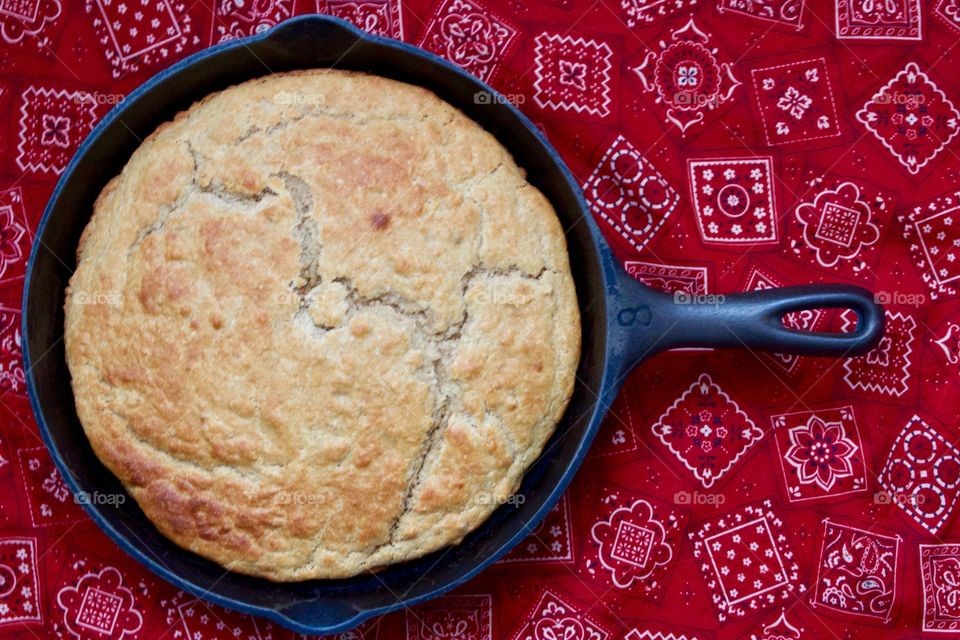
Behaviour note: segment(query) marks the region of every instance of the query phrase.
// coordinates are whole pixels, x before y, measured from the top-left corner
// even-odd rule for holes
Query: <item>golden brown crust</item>
[[[511,494],[555,427],[571,395],[580,347],[579,315],[562,229],[548,201],[528,183],[505,149],[473,121],[426,90],[375,76],[321,69],[269,76],[211,95],[152,134],[100,196],[78,248],[79,265],[67,291],[66,348],[79,417],[97,454],[125,485],[155,525],[176,543],[236,571],[281,581],[343,577],[415,557],[457,542]]]

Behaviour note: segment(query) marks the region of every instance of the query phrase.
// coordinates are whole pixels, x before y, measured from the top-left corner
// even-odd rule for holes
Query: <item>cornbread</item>
[[[271,75],[212,94],[151,134],[101,194],[78,247],[78,266],[67,289],[65,344],[77,411],[92,447],[162,533],[181,546],[237,572],[280,581],[348,577],[456,544],[507,499],[554,429],[571,396],[580,348],[580,318],[561,225],[550,205],[496,139],[468,117],[425,89],[374,76],[329,69]]]

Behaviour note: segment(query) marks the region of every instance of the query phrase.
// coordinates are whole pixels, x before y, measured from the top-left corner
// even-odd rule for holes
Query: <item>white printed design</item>
[[[960,544],[954,543],[945,544],[919,544],[923,599],[923,614],[922,631],[929,633],[956,633],[960,628]]]
[[[443,640],[456,638],[460,640],[492,640],[492,597],[488,595],[448,595],[406,610],[406,640]]]
[[[697,216],[698,228],[702,240],[705,244],[728,245],[759,245],[776,243],[778,239],[778,230],[776,196],[773,180],[773,159],[770,155],[745,158],[717,158],[688,160],[687,165],[691,196]]]
[[[929,533],[936,535],[942,530],[956,508],[960,484],[960,451],[937,430],[916,414],[905,426],[897,437],[879,477],[880,482],[892,501]]]
[[[125,3],[112,0],[85,0],[86,11],[90,16],[107,60],[112,68],[112,75],[116,78],[128,72],[135,72],[169,59],[179,57],[185,52],[188,45],[199,45],[199,37],[193,33],[193,24],[186,5],[177,3],[172,0],[129,0]]]
[[[725,477],[763,438],[764,433],[728,394],[706,374],[702,374],[672,404],[651,428],[652,433],[703,486],[708,489]]]
[[[696,7],[700,0],[621,0],[621,6],[627,18],[627,26],[631,28],[639,25],[644,26],[651,24],[658,20]]]
[[[721,623],[747,617],[764,608],[792,598],[806,590],[800,580],[799,569],[785,535],[783,520],[772,511],[770,500],[753,505],[749,505],[704,524],[700,530],[689,535],[694,543],[694,556],[698,561]]]
[[[707,112],[713,111],[730,101],[735,89],[743,83],[734,76],[732,63],[718,61],[719,50],[713,43],[712,37],[700,29],[691,18],[683,27],[675,30],[660,40],[659,51],[647,51],[639,65],[631,67],[641,82],[644,90],[655,95],[655,104],[663,106],[666,110],[666,121],[676,126],[683,136],[692,125],[703,123]]]
[[[648,286],[659,291],[667,293],[685,292],[694,295],[704,295],[709,293],[709,271],[707,266],[656,263],[643,261],[625,261],[624,268],[629,274]]]
[[[23,92],[20,110],[18,155],[16,161],[21,170],[30,172],[60,174],[82,141],[91,130],[96,120],[96,102],[88,92],[30,86]]]
[[[836,523],[826,519],[823,524],[823,537],[821,543],[815,590],[812,596],[812,606],[858,617],[875,618],[886,623],[890,622],[893,607],[897,599],[901,537],[884,535],[874,530],[869,531],[855,527]]]
[[[918,326],[916,321],[911,315],[886,310],[886,330],[877,347],[863,356],[846,359],[843,364],[845,371],[844,379],[851,389],[867,391],[900,398],[909,390],[912,373],[912,355]],[[841,316],[843,333],[854,330],[856,315],[846,310]]]
[[[679,202],[679,195],[660,173],[644,158],[636,147],[620,134],[605,153],[584,186],[584,192],[592,210],[604,220],[634,248],[641,251],[670,216]]]
[[[47,25],[55,21],[63,15],[63,9],[62,0],[1,0],[0,5],[0,36],[5,42],[15,45],[20,44],[28,40],[33,40],[40,51],[48,51],[52,45],[50,37],[44,34],[44,30]]]
[[[772,416],[776,446],[779,455],[788,498],[794,503],[865,492],[867,487],[865,463],[860,437],[852,406],[794,412]]]
[[[57,594],[56,603],[64,613],[64,625],[71,636],[78,639],[93,637],[117,640],[136,634],[143,626],[143,615],[136,609],[134,593],[124,585],[120,572],[115,567],[107,567],[96,573],[88,573],[82,576],[76,584],[62,588]]]
[[[23,276],[31,240],[23,201],[22,192],[18,186],[5,191],[0,191],[0,282]]]
[[[404,40],[404,28],[402,16],[403,12],[401,0],[317,0],[317,11],[344,19],[371,34],[389,37],[400,40]]]
[[[956,32],[960,34],[960,0],[939,0],[934,10],[935,15],[946,25]]]
[[[595,523],[591,529],[592,539],[600,546],[599,561],[610,574],[614,585],[622,589],[628,588],[637,580],[647,579],[659,567],[667,566],[673,560],[673,551],[666,541],[668,531],[654,516],[652,504],[643,499],[637,499],[631,506],[617,509],[605,520]]]
[[[835,189],[826,189],[817,194],[812,202],[805,202],[798,205],[795,212],[796,218],[801,227],[803,240],[822,267],[833,267],[841,260],[851,262],[862,268],[862,260],[856,260],[864,249],[875,244],[880,239],[880,229],[873,223],[870,205],[863,200],[858,186],[850,182],[844,182]]]
[[[719,0],[718,11],[722,14],[728,12],[750,17],[774,26],[781,25],[790,27],[798,31],[803,29],[803,17],[805,9],[805,0]]]
[[[606,640],[611,637],[611,632],[570,602],[551,590],[546,590],[534,608],[528,613],[527,621],[514,635],[512,640]],[[448,637],[452,640],[461,636],[450,636],[438,634],[433,636],[430,640],[440,640]]]
[[[0,626],[30,622],[41,622],[43,618],[39,599],[41,592],[38,569],[37,540],[31,537],[0,538]]]
[[[851,39],[897,41],[916,41],[922,39],[922,13],[921,0],[835,0],[835,34],[840,39]]]
[[[824,56],[753,68],[750,72],[755,106],[759,113],[765,139],[769,145],[792,144],[832,144],[843,134],[841,126],[832,76]]]
[[[508,52],[514,48],[518,34],[518,29],[486,7],[472,0],[447,0],[438,7],[421,40],[421,46],[442,56],[488,83],[495,75]]]
[[[930,288],[933,300],[943,295],[952,296],[958,294],[957,282],[960,278],[960,208],[960,191],[954,190],[941,195],[925,203],[916,205],[897,218],[903,226],[904,239],[909,243],[909,249],[915,263],[922,273],[922,278]]]
[[[542,108],[604,117],[610,114],[611,97],[610,92],[612,48],[605,42],[556,34],[542,33],[535,40],[535,63],[534,100]]]
[[[294,8],[294,0],[261,0],[254,2],[242,0],[215,0],[213,20],[211,22],[211,43],[217,43],[260,33],[278,24],[291,16]]]
[[[932,79],[914,62],[910,62],[872,97],[856,114],[856,119],[866,127],[911,175],[916,175],[947,148],[960,131],[960,113],[953,103]]]

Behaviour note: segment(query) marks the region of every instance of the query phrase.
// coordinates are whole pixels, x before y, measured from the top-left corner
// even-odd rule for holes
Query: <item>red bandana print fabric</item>
[[[845,282],[870,287],[886,307],[887,333],[874,352],[844,361],[776,354],[688,349],[658,355],[629,376],[570,491],[526,540],[482,575],[448,595],[334,636],[340,640],[772,640],[960,637],[960,154],[960,1],[951,0],[79,0],[0,0],[0,637],[87,640],[303,640],[266,620],[230,612],[177,591],[119,552],[79,508],[44,449],[28,406],[20,343],[20,302],[25,265],[40,215],[58,177],[86,135],[114,104],[156,72],[207,46],[261,32],[296,15],[319,12],[343,18],[368,31],[425,47],[493,85],[530,117],[560,152],[582,185],[592,214],[630,275],[658,290],[700,296],[815,282]],[[814,310],[787,316],[788,325],[809,330],[844,330],[854,321],[849,314]]]

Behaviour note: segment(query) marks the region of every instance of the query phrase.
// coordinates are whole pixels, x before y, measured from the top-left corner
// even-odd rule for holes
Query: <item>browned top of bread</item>
[[[209,96],[151,134],[100,196],[78,249],[79,265],[67,289],[66,349],[79,418],[98,456],[118,476],[154,524],[173,541],[230,569],[281,581],[349,576],[454,544],[483,521],[515,488],[555,427],[571,395],[580,349],[579,313],[562,230],[553,208],[494,138],[460,112],[423,88],[365,74],[319,70],[266,76]]]

